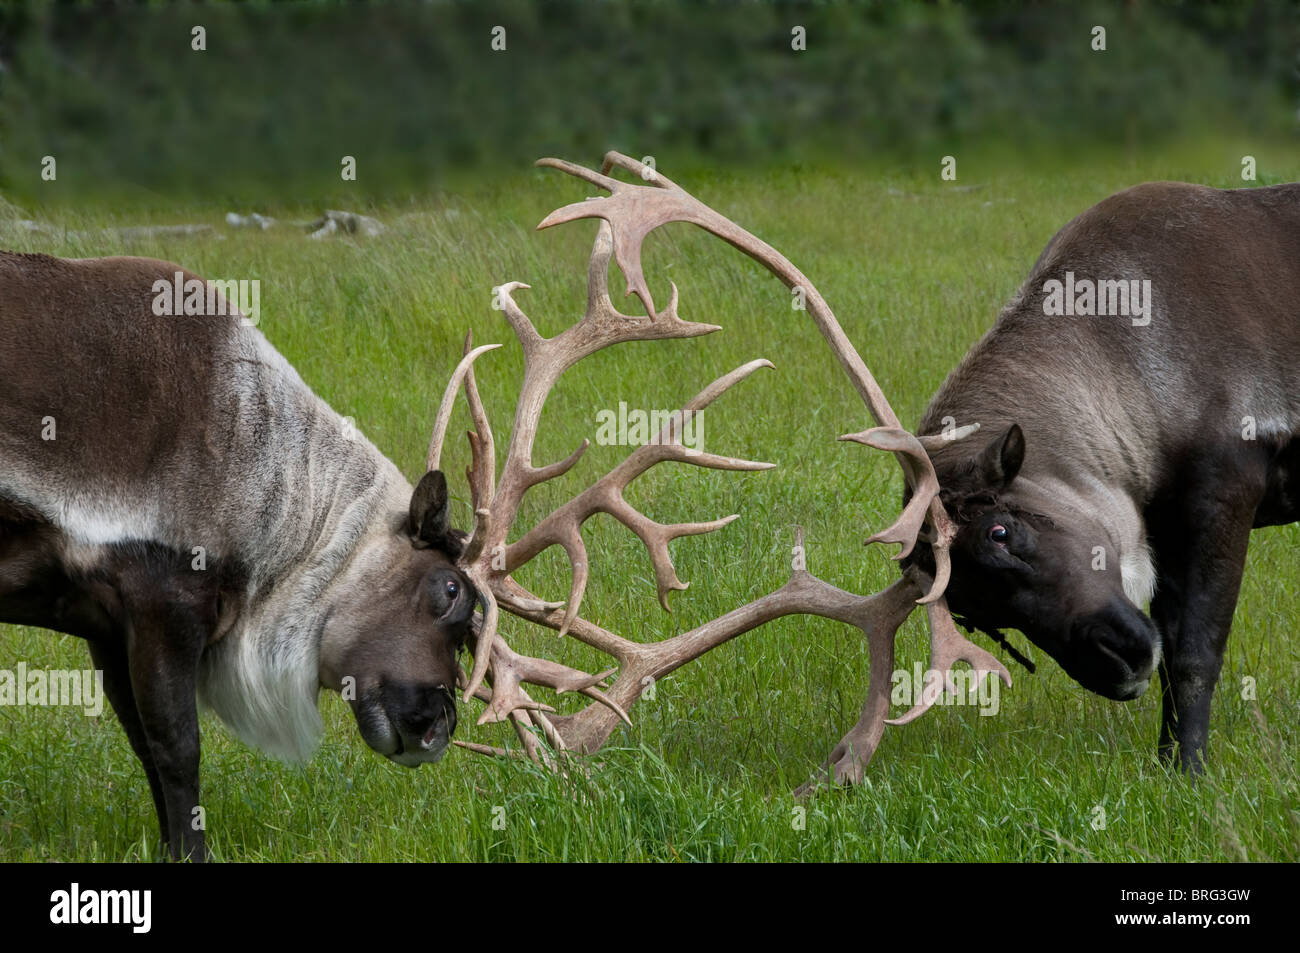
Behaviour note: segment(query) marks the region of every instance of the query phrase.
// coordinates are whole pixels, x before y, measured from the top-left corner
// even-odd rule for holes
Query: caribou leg
[[[168,845],[172,859],[207,860],[207,856],[199,804],[200,739],[196,699],[198,662],[204,641],[200,632],[190,625],[169,625],[167,607],[142,616],[137,609],[131,624],[130,677],[148,748],[162,787]]]
[[[1267,460],[1241,461],[1225,455],[1222,467],[1207,468],[1200,474],[1183,473],[1179,496],[1154,509],[1147,522],[1154,541],[1159,578],[1150,613],[1161,634],[1162,723],[1158,751],[1163,760],[1175,762],[1185,773],[1200,775],[1206,755],[1211,706],[1238,597],[1253,517],[1267,485]],[[1241,493],[1242,486],[1257,486],[1257,492]],[[1227,479],[1226,472],[1237,470],[1236,479]]]
[[[130,682],[148,751],[158,775],[166,817],[165,829],[171,859],[201,861],[207,859],[199,792],[200,739],[197,706],[197,682],[200,657],[214,629],[216,618],[215,577],[212,573],[190,571],[187,559],[183,571],[175,567],[177,555],[160,549],[153,551],[131,553],[118,561],[113,576],[121,622],[127,634],[126,645]]]
[[[120,643],[104,640],[89,641],[91,659],[96,668],[103,672],[104,689],[132,748],[142,766],[148,781],[159,825],[163,848],[170,850],[171,837],[162,783],[152,756],[131,683],[129,662],[125,648]]]

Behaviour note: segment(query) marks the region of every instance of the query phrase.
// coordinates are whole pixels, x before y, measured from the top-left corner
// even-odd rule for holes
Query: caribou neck
[[[303,387],[309,406],[298,405],[305,438],[283,448],[275,472],[288,490],[281,511],[261,528],[256,545],[272,556],[249,579],[247,595],[226,632],[205,653],[200,667],[199,696],[242,740],[273,755],[292,760],[309,758],[323,730],[316,702],[320,687],[321,640],[327,618],[351,586],[365,583],[362,568],[376,563],[375,551],[396,537],[393,523],[412,490],[395,466],[361,435],[350,435],[341,418]]]
[[[365,577],[376,569],[393,547],[410,548],[399,528],[413,489],[397,468],[363,436],[338,436],[314,440],[297,463],[301,473],[313,475],[295,518],[312,529],[298,541],[298,550],[266,596],[266,602],[279,607],[280,625],[296,627],[305,625],[318,632],[319,625],[340,593],[365,582]],[[338,430],[327,421],[322,433],[343,434],[343,421],[325,406],[324,413],[337,418]]]

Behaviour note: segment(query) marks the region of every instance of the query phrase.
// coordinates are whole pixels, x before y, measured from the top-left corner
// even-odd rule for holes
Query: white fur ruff
[[[309,638],[275,638],[271,645],[261,645],[251,630],[232,632],[205,652],[200,666],[198,690],[199,702],[213,711],[243,742],[284,760],[299,761],[311,757],[324,730],[317,703],[319,687],[316,644]]]

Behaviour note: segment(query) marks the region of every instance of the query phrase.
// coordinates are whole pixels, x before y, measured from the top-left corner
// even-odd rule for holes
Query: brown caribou
[[[1300,185],[1229,191],[1161,182],[1122,192],[1077,217],[1050,241],[1015,300],[935,396],[914,437],[904,430],[820,293],[784,256],[639,162],[611,152],[599,174],[558,160],[541,160],[612,193],[553,212],[540,227],[592,216],[606,220],[614,258],[649,315],[657,314],[640,267],[640,243],[653,229],[672,221],[691,222],[725,240],[806,296],[808,311],[879,426],[846,438],[896,452],[905,475],[904,515],[894,527],[867,540],[901,543],[905,586],[923,586],[931,625],[932,669],[950,694],[957,691],[951,667],[959,659],[1010,682],[1001,663],[957,634],[948,601],[965,624],[1004,642],[999,627],[1018,627],[1085,687],[1114,699],[1140,696],[1158,666],[1164,687],[1160,753],[1195,772],[1204,759],[1210,703],[1235,605],[1250,530],[1300,519],[1300,309],[1291,293],[1300,280]],[[569,633],[617,658],[623,669],[608,697],[630,707],[647,683],[742,631],[794,611],[859,623],[871,648],[871,684],[861,720],[834,750],[819,780],[858,780],[886,725],[907,723],[935,702],[930,695],[897,720],[887,720],[893,632],[908,607],[884,608],[892,589],[874,597],[849,596],[798,570],[786,588],[653,647],[626,641],[575,616],[587,570],[578,532],[582,516],[571,510],[563,521],[529,537],[528,558],[544,544],[562,544],[574,562],[574,589],[566,609],[532,600],[522,608],[507,570],[484,572],[482,583],[527,618]],[[560,747],[599,748],[615,725],[614,715],[598,706],[549,720],[517,689],[522,662],[497,641],[505,690],[478,691],[490,704],[484,720],[511,712],[528,754],[540,751],[522,728],[530,723]],[[590,298],[607,311],[602,281],[610,253],[596,240]],[[662,540],[648,540],[664,600],[673,575]],[[507,314],[529,352],[532,328],[509,296]],[[608,176],[614,167],[631,171],[649,185],[624,183]],[[476,511],[490,523],[492,506]]]
[[[1234,614],[1251,530],[1300,520],[1300,184],[1229,190],[1178,183],[1150,183],[1119,192],[1076,217],[1051,238],[1016,297],[940,388],[920,422],[923,431],[974,419],[983,426],[978,437],[931,454],[947,506],[960,528],[953,545],[949,605],[971,626],[999,637],[1001,628],[1019,629],[1086,689],[1121,701],[1141,696],[1158,667],[1163,690],[1159,755],[1197,773],[1206,755],[1211,704]]]
[[[178,274],[204,288],[202,281],[170,264],[138,258],[70,260],[0,251],[0,614],[1,621],[62,631],[86,639],[106,693],[148,778],[163,838],[173,857],[205,855],[198,795],[199,697],[245,741],[284,758],[306,757],[322,732],[316,697],[324,685],[349,699],[366,743],[394,761],[411,766],[443,756],[455,726],[456,653],[468,638],[478,593],[455,562],[461,543],[448,526],[448,496],[442,474],[428,474],[415,490],[387,458],[315,395],[255,326],[224,304],[215,313],[159,315],[155,296]]]

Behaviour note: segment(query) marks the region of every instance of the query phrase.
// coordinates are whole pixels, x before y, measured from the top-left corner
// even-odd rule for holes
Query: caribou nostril
[[[1135,676],[1144,673],[1149,673],[1154,667],[1154,654],[1150,647],[1133,641],[1116,641],[1118,633],[1105,629],[1100,629],[1096,631],[1097,638],[1094,643],[1096,650],[1110,660],[1120,669]]]
[[[457,722],[456,706],[453,697],[444,685],[438,685],[431,692],[424,715],[426,727],[420,741],[421,746],[427,749],[433,747],[439,738],[449,738],[454,733]]]
[[[1135,668],[1113,648],[1103,642],[1098,642],[1097,647],[1099,651],[1126,669]]]

